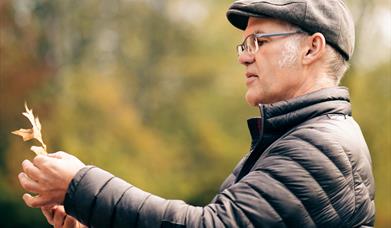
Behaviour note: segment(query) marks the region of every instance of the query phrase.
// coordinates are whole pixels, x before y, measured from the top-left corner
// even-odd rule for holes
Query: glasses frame
[[[236,49],[238,56],[242,55],[245,51],[246,52],[253,55],[257,53],[259,50],[258,40],[256,39],[263,38],[279,36],[287,36],[301,33],[305,33],[303,31],[299,30],[296,31],[290,32],[269,33],[254,33],[247,36],[241,44],[237,45]],[[251,38],[254,39],[255,46],[255,50],[251,51],[248,45],[247,44],[247,40]]]

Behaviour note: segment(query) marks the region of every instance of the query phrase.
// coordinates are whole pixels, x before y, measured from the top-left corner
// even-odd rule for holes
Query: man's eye
[[[267,42],[268,41],[264,40],[257,39],[258,46],[261,46]]]

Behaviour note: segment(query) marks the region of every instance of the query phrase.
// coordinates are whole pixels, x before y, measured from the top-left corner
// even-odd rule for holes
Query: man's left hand
[[[54,228],[86,228],[88,227],[84,225],[71,216],[66,214],[64,207],[59,205],[54,205],[56,206],[47,207],[43,207],[41,208],[42,212],[51,226],[52,224]]]

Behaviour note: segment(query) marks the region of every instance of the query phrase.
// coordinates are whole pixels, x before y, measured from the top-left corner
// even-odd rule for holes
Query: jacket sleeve
[[[67,213],[73,216],[83,223],[91,227],[284,227],[294,224],[303,224],[303,218],[307,218],[304,224],[313,224],[300,201],[279,182],[263,171],[257,170],[250,173],[240,181],[217,195],[215,202],[203,207],[195,207],[178,200],[167,200],[141,190],[103,170],[92,166],[88,166],[79,171],[72,181],[65,197],[64,205]],[[293,224],[286,224],[282,216],[288,217],[294,214],[289,220]]]

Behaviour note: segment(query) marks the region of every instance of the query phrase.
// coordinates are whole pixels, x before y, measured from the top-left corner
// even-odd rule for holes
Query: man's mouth
[[[246,75],[246,84],[249,85],[256,80],[257,80],[258,77],[259,79],[259,76],[253,73],[247,72]]]
[[[258,77],[258,75],[251,73],[246,73],[246,78],[257,77]]]

